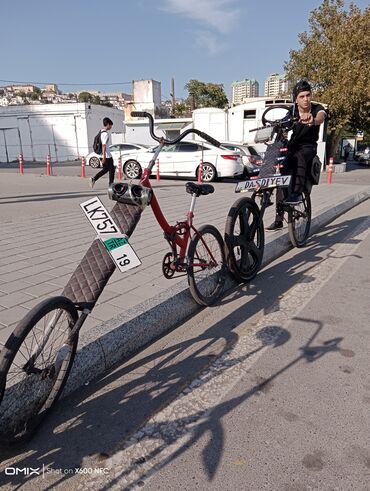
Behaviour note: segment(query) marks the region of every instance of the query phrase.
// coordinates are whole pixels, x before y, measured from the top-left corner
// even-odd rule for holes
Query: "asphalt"
[[[0,169],[1,186],[0,199],[1,206],[0,225],[0,343],[4,343],[17,324],[32,307],[48,296],[59,295],[95,236],[94,232],[80,210],[79,203],[97,194],[109,210],[113,204],[107,199],[105,179],[100,180],[92,192],[86,179],[80,177],[78,167],[71,165],[54,169],[54,177],[46,176],[42,167],[28,168],[23,176],[8,167]],[[65,395],[96,377],[122,359],[131,355],[193,315],[201,308],[190,297],[186,278],[182,277],[169,281],[162,277],[161,263],[168,246],[150,210],[146,210],[130,241],[143,263],[140,267],[125,274],[115,272],[81,331],[78,353],[65,391]],[[315,233],[338,216],[370,197],[370,169],[352,165],[347,173],[334,173],[332,184],[327,184],[327,175],[323,172],[320,185],[314,187],[312,192],[313,214],[311,233]],[[235,181],[215,183],[216,193],[199,199],[196,208],[195,225],[212,223],[223,232],[228,210],[239,195],[234,194]],[[184,188],[186,182],[162,179],[153,183],[157,196],[170,223],[185,217],[189,200]],[[286,227],[280,232],[266,232],[264,266],[291,248]],[[273,218],[274,209],[269,207],[265,216],[266,226]],[[227,287],[236,286],[229,277]],[[87,176],[95,172],[87,168]]]

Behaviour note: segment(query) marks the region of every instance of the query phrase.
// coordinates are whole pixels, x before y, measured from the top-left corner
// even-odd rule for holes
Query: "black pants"
[[[308,172],[311,168],[312,162],[316,154],[317,150],[316,146],[312,145],[304,145],[290,148],[284,163],[282,174],[288,175],[292,175],[292,181],[289,189],[289,193],[295,193],[299,194],[304,191]],[[280,204],[285,198],[285,194],[282,188],[278,188],[276,196],[276,220],[280,222],[283,218],[283,213]]]
[[[115,169],[113,161],[113,158],[109,157],[111,158],[106,158],[106,160],[103,166],[102,170],[101,170],[95,175],[94,180],[95,182],[101,177],[107,173],[109,172],[109,185],[111,185],[114,181],[115,173]]]

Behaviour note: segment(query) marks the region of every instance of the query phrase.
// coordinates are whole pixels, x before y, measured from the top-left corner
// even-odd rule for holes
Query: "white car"
[[[125,154],[130,153],[134,151],[146,150],[151,147],[149,145],[145,145],[133,143],[119,143],[117,144],[110,145],[109,149],[112,155],[114,161],[114,165],[117,166],[119,157],[122,159]],[[101,167],[101,156],[95,153],[96,152],[92,152],[86,156],[86,163],[92,167],[95,168]]]
[[[205,142],[187,141],[182,141],[174,145],[164,146],[159,155],[159,171],[161,176],[190,177],[197,177],[200,163],[203,161],[203,182],[210,182],[219,178],[230,177],[242,177],[244,171],[244,167],[240,153],[226,149],[222,147],[218,148]],[[142,173],[142,169],[147,167],[154,153],[154,148],[140,151],[124,155],[122,159],[122,169],[125,176],[130,179],[139,178]],[[155,166],[152,172],[156,172]]]
[[[252,145],[243,144],[232,142],[222,142],[222,146],[229,149],[240,153],[242,157],[243,163],[245,167],[245,173],[244,177],[248,177],[249,178],[258,175],[263,161],[262,157],[256,150]]]

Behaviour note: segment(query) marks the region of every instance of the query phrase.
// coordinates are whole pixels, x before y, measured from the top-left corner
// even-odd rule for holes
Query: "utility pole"
[[[171,78],[171,90],[170,95],[172,99],[172,114],[174,114],[175,110],[176,99],[175,98],[175,89],[174,78]]]

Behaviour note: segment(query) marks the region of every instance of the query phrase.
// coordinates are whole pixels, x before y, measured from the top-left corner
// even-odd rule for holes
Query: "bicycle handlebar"
[[[287,126],[291,125],[291,124],[299,121],[299,117],[295,117],[293,118],[285,119],[285,118],[278,120],[277,120],[273,122],[269,121],[269,125],[266,125],[249,130],[249,132],[253,132],[271,127],[276,127],[281,126],[281,127],[285,125]]]
[[[178,137],[172,140],[169,140],[162,137],[158,137],[154,132],[154,121],[153,117],[150,113],[143,111],[134,111],[130,113],[132,117],[145,117],[149,119],[149,129],[151,137],[155,140],[160,143],[162,142],[167,145],[174,144],[178,143],[180,141],[186,136],[191,133],[195,133],[196,134],[216,147],[220,147],[221,143],[209,135],[199,130],[195,129],[190,129],[186,130]]]

